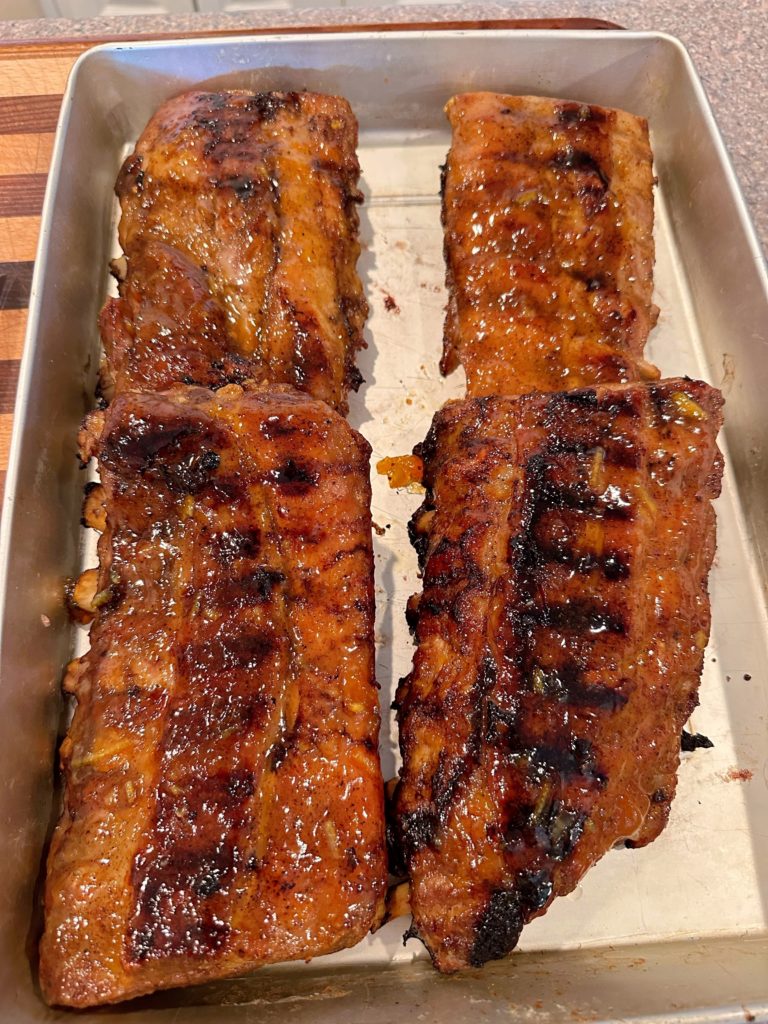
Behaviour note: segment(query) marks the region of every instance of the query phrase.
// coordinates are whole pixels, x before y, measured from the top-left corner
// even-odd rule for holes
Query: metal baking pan
[[[401,944],[406,921],[394,922],[354,950],[305,964],[267,969],[245,979],[148,998],[114,1010],[77,1015],[87,1022],[118,1016],[133,1022],[312,1022],[316,1024],[382,1024],[405,1016],[423,1022],[609,1020],[706,1021],[765,1019],[768,1015],[768,671],[765,588],[768,565],[768,366],[765,359],[768,290],[763,263],[728,160],[691,61],[677,40],[654,33],[455,30],[237,38],[104,46],[80,57],[65,94],[44,212],[18,396],[0,545],[4,581],[0,702],[0,864],[0,1020],[17,1023],[65,1020],[72,1014],[45,1009],[36,990],[34,954],[40,924],[37,895],[41,854],[53,814],[55,744],[62,710],[59,685],[63,665],[79,644],[62,605],[62,583],[94,555],[78,524],[83,478],[74,454],[79,420],[92,404],[98,353],[96,317],[108,288],[107,264],[116,244],[113,184],[122,157],[160,101],[194,84],[324,90],[347,96],[359,118],[364,193],[361,270],[372,309],[361,367],[368,382],[352,402],[351,419],[372,442],[375,458],[409,451],[442,401],[463,391],[460,375],[442,381],[437,373],[444,300],[438,182],[449,139],[442,106],[454,92],[477,88],[553,95],[625,108],[649,118],[658,174],[656,300],[662,311],[649,352],[666,374],[689,373],[723,386],[727,400],[725,488],[718,505],[718,556],[711,583],[714,626],[694,728],[712,737],[715,747],[685,757],[669,828],[651,847],[608,854],[573,894],[525,930],[520,952],[479,972],[444,979],[431,970],[418,943]],[[378,674],[385,713],[381,747],[386,774],[396,770],[396,743],[388,707],[396,680],[409,668],[411,649],[403,614],[405,598],[419,585],[404,526],[420,496],[391,490],[374,474],[374,518],[384,534],[376,537]]]

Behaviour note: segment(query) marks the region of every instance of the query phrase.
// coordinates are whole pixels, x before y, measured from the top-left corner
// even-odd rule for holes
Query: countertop
[[[768,133],[765,128],[763,108],[768,101],[768,0],[731,0],[727,4],[713,0],[646,0],[642,2],[558,2],[532,0],[507,4],[476,4],[382,7],[361,6],[333,8],[185,15],[105,17],[74,22],[60,19],[0,22],[0,40],[97,37],[159,33],[219,31],[254,26],[286,26],[472,20],[549,17],[589,17],[611,20],[630,30],[662,30],[678,37],[689,49],[709,96],[764,248],[768,248]]]

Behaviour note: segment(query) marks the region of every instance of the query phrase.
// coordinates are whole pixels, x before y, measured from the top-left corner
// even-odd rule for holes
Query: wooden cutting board
[[[29,298],[43,200],[60,104],[69,73],[77,57],[87,49],[102,42],[163,37],[159,36],[123,35],[110,38],[61,39],[23,43],[0,41],[0,495],[4,487],[20,361],[23,349]],[[491,21],[393,24],[279,28],[280,34],[377,30],[389,31],[407,28],[412,30],[562,28],[574,29],[619,28],[612,23],[593,19],[520,19]],[[268,34],[274,29],[237,30],[237,35]],[[234,34],[208,31],[185,33],[184,37]]]

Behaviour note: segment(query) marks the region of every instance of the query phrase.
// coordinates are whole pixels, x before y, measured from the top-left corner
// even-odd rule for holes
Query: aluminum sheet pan
[[[363,192],[361,272],[372,311],[360,365],[367,383],[351,401],[350,419],[373,445],[373,460],[410,451],[443,401],[463,393],[461,372],[442,380],[437,371],[445,300],[438,186],[449,137],[441,106],[455,92],[475,88],[554,95],[628,109],[649,118],[656,163],[656,301],[662,311],[648,350],[665,375],[688,373],[722,386],[726,395],[726,478],[718,509],[718,553],[712,577],[713,630],[694,728],[711,736],[715,748],[685,756],[669,826],[659,840],[641,851],[612,851],[575,890],[525,930],[518,955],[457,980],[436,977],[418,941],[401,942],[406,920],[395,921],[354,949],[305,964],[265,970],[248,979],[154,997],[120,1012],[137,1021],[213,1020],[387,1021],[418,1010],[424,1021],[521,1018],[544,1022],[570,1016],[681,1019],[686,1011],[714,1020],[768,1009],[768,650],[764,593],[768,556],[766,345],[766,285],[764,267],[708,106],[681,44],[662,35],[601,32],[474,32],[446,31],[127,44],[95,48],[80,59],[65,96],[41,231],[0,541],[4,590],[0,701],[3,877],[0,883],[0,1019],[29,1022],[68,1016],[45,1010],[35,993],[33,889],[52,812],[54,742],[61,709],[58,687],[63,663],[88,641],[69,626],[61,602],[62,581],[93,560],[93,533],[77,529],[83,478],[73,454],[79,417],[91,406],[98,355],[96,315],[108,288],[107,260],[116,252],[114,180],[121,160],[160,101],[192,85],[314,89],[346,95],[359,117]],[[404,617],[405,600],[420,587],[405,525],[421,496],[393,490],[373,471],[373,517],[384,533],[376,536],[377,674],[382,693],[382,757],[386,776],[397,768],[396,736],[389,706],[398,678],[409,670],[412,649]]]

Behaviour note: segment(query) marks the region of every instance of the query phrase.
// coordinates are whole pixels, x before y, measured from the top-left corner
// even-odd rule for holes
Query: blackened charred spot
[[[425,847],[434,843],[439,829],[439,820],[436,812],[427,808],[422,808],[400,816],[398,829],[400,846],[406,858],[410,858]]]
[[[118,177],[115,188],[116,194],[119,196],[132,189],[139,195],[141,195],[144,187],[145,173],[142,168],[143,160],[141,154],[132,154],[123,164]]]
[[[655,790],[651,796],[651,802],[656,805],[664,804],[669,801],[669,796],[666,790],[660,787],[659,789]]]
[[[531,559],[534,564],[554,563],[566,566],[576,572],[585,575],[597,570],[601,571],[610,582],[626,579],[630,574],[630,565],[625,556],[618,552],[609,552],[598,555],[590,552],[577,551],[566,544],[537,544],[535,554],[531,553]]]
[[[698,733],[690,733],[682,729],[681,736],[681,750],[684,752],[690,752],[699,749],[707,749],[715,747],[713,743],[706,735]]]
[[[204,604],[212,603],[219,606],[239,606],[264,604],[271,600],[276,587],[285,582],[286,577],[281,571],[265,566],[258,566],[252,571],[237,577],[223,577],[200,589]]]
[[[241,668],[254,669],[259,667],[262,662],[274,652],[275,646],[273,637],[264,633],[254,633],[231,638],[226,645],[224,657],[228,665]]]
[[[281,466],[269,472],[270,479],[279,486],[284,493],[295,495],[301,495],[306,493],[312,488],[316,486],[319,480],[319,472],[299,463],[292,459],[289,459]]]
[[[411,634],[414,635],[417,628],[421,611],[421,605],[423,598],[415,600],[412,597],[406,604],[405,616],[407,625]]]
[[[257,527],[252,527],[242,530],[230,530],[214,535],[211,539],[211,544],[214,556],[219,563],[225,566],[231,565],[234,561],[244,558],[255,558],[260,550],[261,540],[261,533]]]
[[[221,889],[223,885],[223,872],[217,865],[213,865],[202,873],[192,882],[192,889],[195,894],[204,899],[208,898]]]
[[[631,420],[638,420],[642,417],[646,388],[641,389],[628,389],[623,392],[611,389],[607,390],[600,399],[598,407],[612,421],[623,415]],[[647,391],[649,394],[653,389],[649,387]]]
[[[544,697],[579,707],[587,707],[612,712],[624,707],[628,699],[627,692],[631,687],[631,680],[623,679],[618,686],[609,686],[593,683],[585,683],[582,670],[576,662],[570,661],[559,667],[546,669],[536,666],[530,674],[529,684],[532,691]]]
[[[461,545],[466,543],[468,539],[466,533],[458,545],[447,538],[443,538],[435,547],[429,560],[429,585],[436,587],[449,587],[462,583],[469,587],[482,584],[485,577],[482,569],[473,558],[461,551]]]
[[[327,178],[343,192],[348,184],[348,176],[343,166],[336,160],[326,157],[313,157],[311,161],[311,167],[313,171]]]
[[[169,488],[176,493],[195,494],[202,490],[210,481],[220,464],[220,456],[215,450],[203,450],[189,453],[177,461],[171,461],[161,464],[159,468]]]
[[[562,861],[572,854],[583,833],[587,817],[583,811],[567,807],[560,798],[553,798],[542,806],[535,805],[517,806],[508,820],[502,836],[502,845],[508,853],[517,854],[527,850],[538,849],[541,854],[556,861]]]
[[[293,435],[302,435],[306,432],[297,419],[291,415],[281,415],[273,414],[266,418],[260,425],[260,431],[267,440],[274,440],[289,437]]]
[[[603,776],[598,772],[591,742],[584,738],[572,737],[564,742],[541,743],[529,751],[529,760],[531,779],[538,783],[542,777],[557,776],[578,776],[602,786]]]
[[[448,163],[439,165],[440,177],[440,182],[439,193],[442,199],[445,197],[446,184],[448,171]]]
[[[169,424],[132,414],[109,433],[101,447],[100,456],[101,462],[122,472],[128,471],[132,474],[139,474],[150,480],[164,483],[172,492],[182,494],[196,494],[212,481],[220,464],[220,455],[211,445],[225,445],[225,437],[222,432],[207,430],[202,422],[179,421]]]
[[[596,410],[599,406],[599,402],[597,392],[593,389],[581,389],[568,392],[560,392],[552,396],[549,401],[549,409],[558,409],[560,405],[575,406],[587,410]]]
[[[424,504],[415,512],[409,521],[407,526],[409,541],[416,552],[420,568],[424,568],[430,537],[429,531],[420,528],[420,523],[424,514],[430,511],[429,504]]]
[[[286,743],[284,737],[273,745],[269,755],[269,764],[272,771],[277,772],[287,757],[290,749],[290,744]]]
[[[127,939],[128,953],[128,960],[141,963],[150,957],[153,953],[155,949],[155,940],[154,929],[149,924],[130,932]]]
[[[576,172],[597,179],[597,183],[589,186],[603,193],[609,188],[609,182],[602,169],[592,154],[582,150],[569,147],[556,155],[552,160],[552,166],[556,169]]]
[[[626,625],[622,618],[609,612],[596,602],[575,599],[563,604],[552,604],[541,606],[529,606],[521,612],[520,619],[525,629],[533,631],[539,628],[549,628],[562,631],[599,635],[605,633],[624,635],[626,631]]]
[[[607,579],[611,581],[622,580],[628,578],[631,572],[629,563],[627,559],[617,552],[611,552],[602,556],[601,563],[603,571]]]
[[[497,889],[493,891],[476,926],[474,940],[469,960],[471,966],[479,967],[488,961],[504,957],[516,946],[523,926],[537,910],[541,909],[551,898],[553,887],[549,871],[524,872],[518,877],[515,889]]]
[[[510,710],[502,708],[492,700],[487,700],[485,739],[490,744],[503,744],[511,745],[513,741],[517,741],[516,726],[518,713],[516,708]]]
[[[348,388],[355,392],[357,392],[365,381],[365,379],[359,369],[356,365],[351,365],[346,369],[345,376],[345,381]]]
[[[534,912],[544,907],[552,895],[553,887],[550,875],[546,869],[535,872],[524,872],[519,879],[518,887],[527,908]]]
[[[301,94],[297,92],[278,93],[274,92],[256,93],[245,102],[244,109],[250,113],[255,113],[262,121],[267,122],[274,120],[281,111],[287,110],[297,112],[301,110]]]
[[[555,111],[558,122],[563,125],[582,125],[590,123],[599,124],[605,120],[605,115],[601,109],[587,104],[567,103],[556,107]]]
[[[245,175],[242,175],[229,178],[216,179],[213,183],[215,188],[224,189],[231,189],[239,200],[243,200],[247,199],[256,194],[264,191],[266,187],[265,183],[258,181],[252,177]]]
[[[407,876],[407,868],[404,856],[404,852],[400,844],[399,831],[394,812],[388,807],[385,812],[386,816],[386,825],[385,832],[388,860],[388,869],[390,874],[396,878],[403,878]]]
[[[286,581],[286,574],[278,569],[272,569],[265,565],[260,566],[237,582],[249,597],[259,603],[271,599],[273,589]]]
[[[202,426],[197,424],[179,423],[170,426],[131,414],[126,424],[120,424],[108,434],[101,446],[100,462],[119,468],[125,467],[128,471],[143,473],[152,467],[159,455],[178,448],[186,441],[193,441],[200,437],[203,432]]]
[[[432,800],[436,813],[438,821],[442,823],[448,815],[459,784],[466,771],[466,758],[448,755],[444,749],[438,756],[438,763],[432,779]]]
[[[537,496],[537,519],[543,512],[564,509],[589,514],[597,518],[605,514],[606,510],[600,506],[599,498],[586,483],[569,486],[560,486],[542,478]],[[532,538],[526,533],[517,536],[510,542],[521,555],[525,549],[533,554],[534,546]]]
[[[568,808],[559,801],[554,801],[548,815],[537,824],[537,833],[540,839],[540,845],[546,847],[548,855],[556,861],[562,861],[571,855],[583,833],[587,817],[584,812]]]

